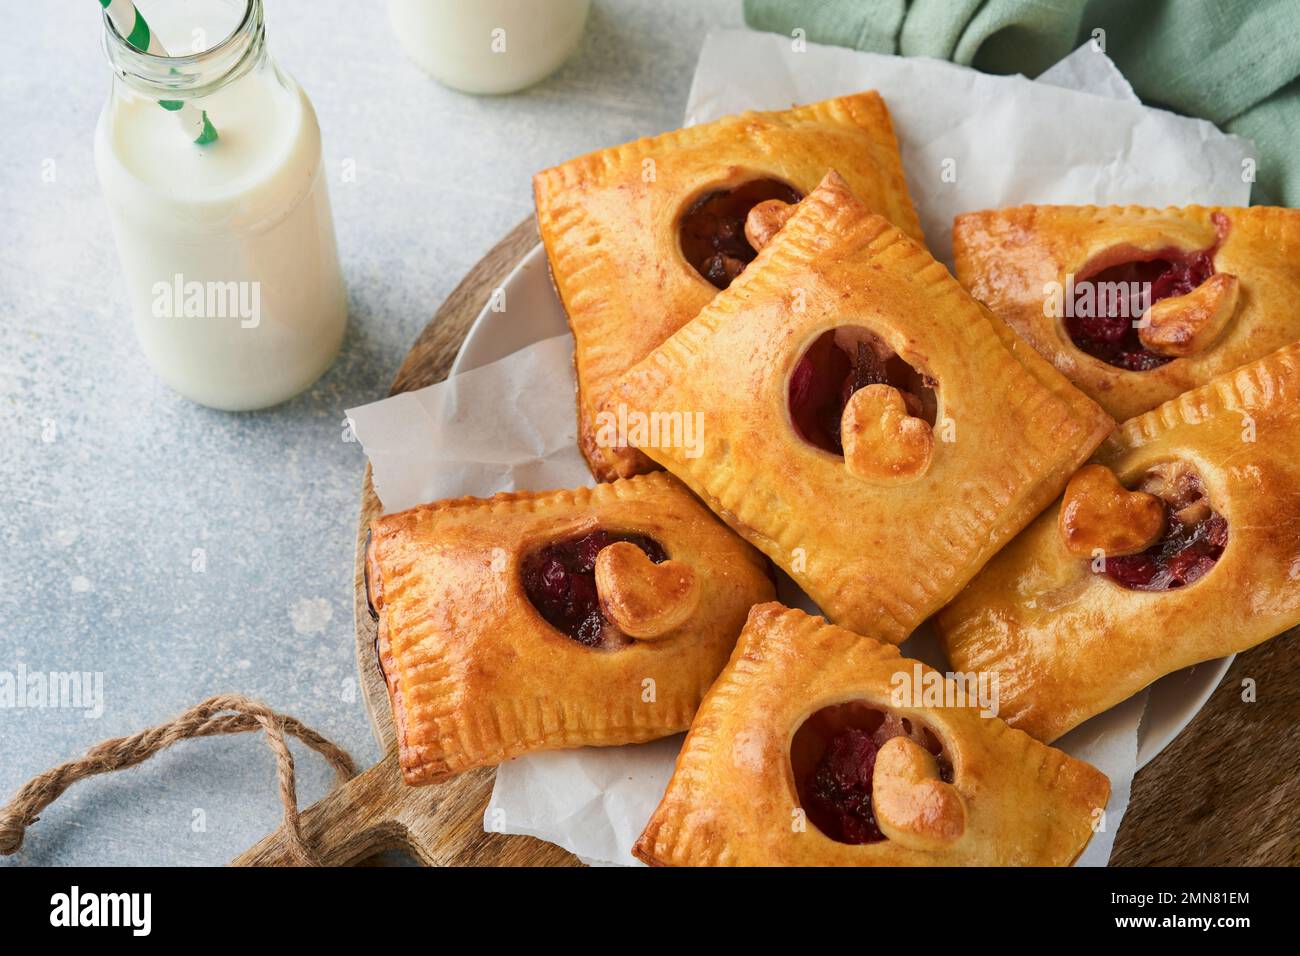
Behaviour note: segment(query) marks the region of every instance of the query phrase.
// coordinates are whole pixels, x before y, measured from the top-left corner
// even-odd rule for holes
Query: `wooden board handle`
[[[397,818],[405,793],[396,753],[391,751],[383,760],[330,793],[302,813],[301,824],[305,840],[317,850],[323,864],[330,866],[346,865],[383,850],[409,846],[409,835],[406,824]],[[292,866],[297,861],[291,852],[284,828],[280,827],[257,844],[232,861],[233,866]]]

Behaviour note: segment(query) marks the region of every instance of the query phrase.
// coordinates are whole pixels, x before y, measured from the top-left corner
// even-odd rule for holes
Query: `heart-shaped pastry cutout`
[[[616,542],[602,549],[597,556],[594,569],[596,586],[603,612],[624,634],[639,640],[649,640],[661,637],[681,626],[692,614],[699,602],[699,581],[691,566],[681,561],[671,560],[656,564],[637,546],[629,542]]]
[[[1160,539],[1166,527],[1166,510],[1163,501],[1153,494],[1125,489],[1111,469],[1099,464],[1090,464],[1077,471],[1067,484],[1059,516],[1059,530],[1066,549],[1076,556],[1093,557],[1099,550],[1108,558],[1140,553]]]
[[[841,419],[841,441],[846,465],[853,474],[869,480],[886,480],[915,477],[925,473],[931,461],[935,441],[932,428],[925,420],[910,415],[903,395],[897,388],[883,384],[872,384],[856,390],[846,403]]]
[[[940,849],[956,842],[965,832],[967,816],[963,798],[954,786],[941,780],[938,762],[932,754],[910,737],[894,737],[886,742],[877,753],[872,778],[872,810],[881,832],[889,839],[909,849],[927,851]]]
[[[744,231],[746,239],[755,250],[761,250],[775,235],[795,212],[797,205],[784,202],[778,199],[770,199],[755,205],[749,212],[745,220]]]
[[[1139,339],[1146,348],[1159,354],[1174,357],[1184,357],[1204,351],[1220,337],[1236,310],[1239,293],[1239,281],[1235,275],[1217,272],[1191,292],[1159,301],[1149,309],[1138,332]]]

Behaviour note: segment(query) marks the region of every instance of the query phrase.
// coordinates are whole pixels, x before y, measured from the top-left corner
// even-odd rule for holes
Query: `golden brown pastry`
[[[693,320],[627,375],[618,393],[629,409],[648,415],[699,414],[699,442],[692,447],[665,430],[642,446],[645,452],[686,482],[720,516],[791,575],[832,621],[896,644],[951,599],[985,562],[1060,493],[1066,481],[1114,426],[1108,416],[979,306],[925,249],[855,198],[844,181],[832,173],[799,207],[746,271]]]
[[[867,206],[884,215],[919,242],[923,236],[903,176],[898,146],[886,106],[876,92],[865,92],[779,112],[748,113],[595,152],[537,174],[534,181],[538,224],[555,284],[575,337],[579,445],[598,481],[650,471],[654,465],[624,442],[615,415],[597,417],[618,377],[687,322],[754,257],[743,228],[749,209],[771,199],[792,201],[811,191],[831,167],[840,171]]]
[[[1000,674],[1001,717],[1038,738],[1050,742],[1086,719],[1126,699],[1161,676],[1195,663],[1242,651],[1300,623],[1300,346],[1290,346],[1221,377],[1121,426],[1084,471],[1118,478],[1073,480],[1060,506],[1050,509],[987,565],[936,621],[954,669],[993,672]],[[1153,544],[1133,554],[1132,541],[1113,547],[1114,539],[1131,537],[1115,524],[1139,525],[1152,495],[1161,502],[1160,534]]]
[[[1040,742],[971,706],[914,706],[907,681],[943,679],[924,664],[900,657],[898,650],[774,602],[753,608],[730,661],[698,710],[664,797],[635,846],[634,853],[647,863],[680,866],[864,866],[1069,865],[1086,846],[1109,798],[1109,781],[1100,771]]]
[[[641,742],[685,730],[703,694],[727,659],[752,603],[769,599],[774,592],[763,557],[726,529],[672,477],[660,473],[591,488],[455,499],[417,507],[373,520],[367,556],[367,585],[378,620],[378,652],[390,693],[405,782],[420,785],[532,751]]]
[[[1233,208],[1192,206],[1179,208],[1028,206],[958,215],[953,229],[956,276],[970,291],[1115,418],[1123,420],[1146,411],[1218,375],[1300,339],[1300,210],[1268,207]]]

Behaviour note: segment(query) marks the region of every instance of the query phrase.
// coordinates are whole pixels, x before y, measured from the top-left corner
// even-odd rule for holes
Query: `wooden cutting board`
[[[577,859],[559,847],[531,838],[483,832],[483,813],[493,788],[495,768],[484,768],[464,773],[441,785],[416,788],[404,785],[397,762],[396,738],[388,697],[375,650],[377,630],[368,610],[364,581],[364,558],[368,523],[382,512],[367,465],[362,483],[354,572],[354,607],[357,664],[365,705],[385,756],[379,763],[331,793],[302,813],[303,830],[327,864],[343,866],[388,849],[402,849],[428,865],[578,865]],[[539,241],[532,217],[521,223],[473,267],[424,328],[397,373],[389,394],[421,388],[444,379],[474,318],[523,255]],[[235,865],[283,865],[291,862],[282,830],[277,830],[234,861]]]
[[[1221,685],[1187,729],[1134,779],[1132,799],[1112,855],[1112,865],[1300,865],[1300,698],[1300,628],[1239,656]],[[483,832],[483,815],[495,778],[493,767],[470,771],[440,785],[412,789],[403,785],[397,763],[395,734],[386,691],[375,653],[376,627],[368,612],[364,582],[364,551],[368,522],[381,511],[367,466],[361,491],[354,582],[357,663],[366,706],[385,758],[302,813],[303,829],[329,865],[349,864],[387,849],[403,849],[427,865],[578,865],[577,859],[566,851],[532,838]],[[473,267],[420,334],[392,382],[391,395],[443,380],[473,320],[518,261],[539,241],[532,217],[521,223]],[[277,830],[234,861],[236,865],[281,865],[291,862],[282,830]],[[1243,680],[1255,681],[1257,701],[1243,702]]]

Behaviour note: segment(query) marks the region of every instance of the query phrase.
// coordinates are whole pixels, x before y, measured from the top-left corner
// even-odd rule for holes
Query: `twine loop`
[[[294,718],[276,713],[262,703],[240,695],[222,695],[209,698],[167,722],[126,737],[110,739],[91,747],[80,757],[45,771],[28,781],[0,811],[0,855],[14,854],[21,848],[26,829],[37,822],[40,813],[80,779],[138,765],[173,744],[188,739],[263,730],[276,760],[279,792],[284,809],[284,826],[296,865],[320,866],[320,859],[303,834],[297,802],[294,760],[285,735],[291,735],[324,757],[335,769],[339,784],[356,775],[355,765],[347,752]]]

